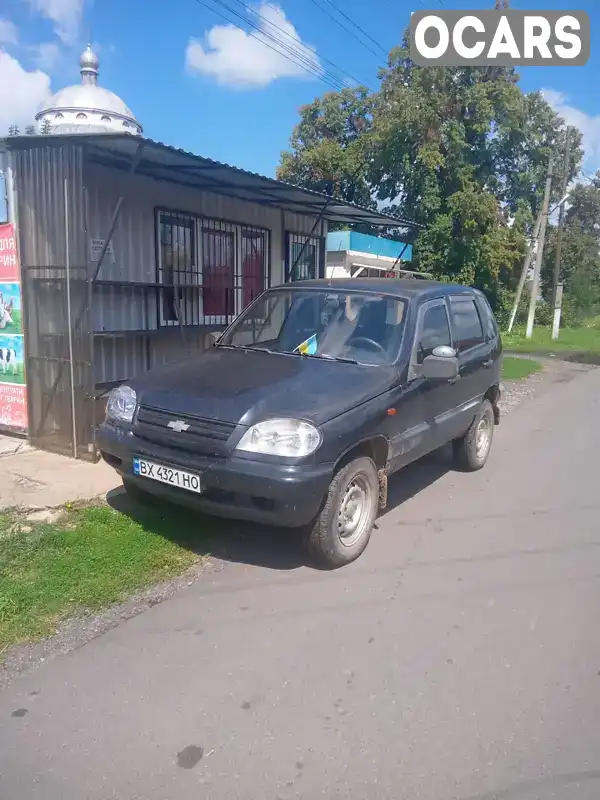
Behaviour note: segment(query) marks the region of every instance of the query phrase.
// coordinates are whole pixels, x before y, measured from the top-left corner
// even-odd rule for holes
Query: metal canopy
[[[96,134],[47,135],[36,137],[10,137],[4,140],[6,148],[23,149],[52,145],[57,147],[67,143],[84,145],[87,156],[91,161],[108,167],[130,171],[133,160],[139,157],[135,172],[141,175],[186,186],[193,189],[209,191],[295,213],[318,215],[329,222],[347,225],[368,225],[397,230],[398,235],[417,229],[418,225],[385,213],[368,209],[318,193],[190,153],[144,137],[108,133]],[[137,153],[141,143],[143,147],[140,157]]]

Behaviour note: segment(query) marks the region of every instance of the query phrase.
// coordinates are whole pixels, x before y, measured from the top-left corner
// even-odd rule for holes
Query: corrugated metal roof
[[[9,149],[24,149],[47,146],[60,146],[68,143],[85,145],[87,156],[94,162],[118,169],[129,170],[141,144],[143,149],[135,170],[138,174],[195,188],[227,195],[296,213],[321,214],[329,222],[353,225],[362,224],[415,231],[418,226],[405,220],[374,210],[369,209],[313,191],[219,162],[147,138],[125,134],[82,134],[10,137],[0,141]]]

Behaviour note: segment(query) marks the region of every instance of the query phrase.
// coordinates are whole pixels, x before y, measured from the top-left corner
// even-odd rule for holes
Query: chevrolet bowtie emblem
[[[177,432],[183,432],[188,430],[190,426],[182,420],[176,420],[168,423],[167,427],[168,427]]]

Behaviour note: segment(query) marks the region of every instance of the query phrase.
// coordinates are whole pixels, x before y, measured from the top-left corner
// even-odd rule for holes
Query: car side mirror
[[[214,347],[218,342],[221,337],[222,333],[219,331],[215,331],[207,333],[209,344],[209,346]]]
[[[448,381],[453,380],[458,377],[459,371],[458,360],[454,349],[447,346],[441,346],[434,349],[431,355],[425,358],[422,365],[422,374],[427,380],[438,381]]]

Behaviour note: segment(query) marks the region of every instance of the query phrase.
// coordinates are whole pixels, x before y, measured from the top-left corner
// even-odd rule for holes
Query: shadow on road
[[[224,561],[265,567],[278,570],[291,570],[306,566],[314,566],[304,550],[301,533],[292,529],[270,527],[212,517],[199,512],[172,505],[166,502],[153,499],[146,505],[133,500],[121,489],[108,492],[107,501],[112,508],[136,521],[147,530],[170,540],[200,555],[209,555]],[[452,467],[449,453],[443,450],[428,456],[400,471],[390,478],[388,488],[388,506],[378,522],[403,503],[442,477]]]

